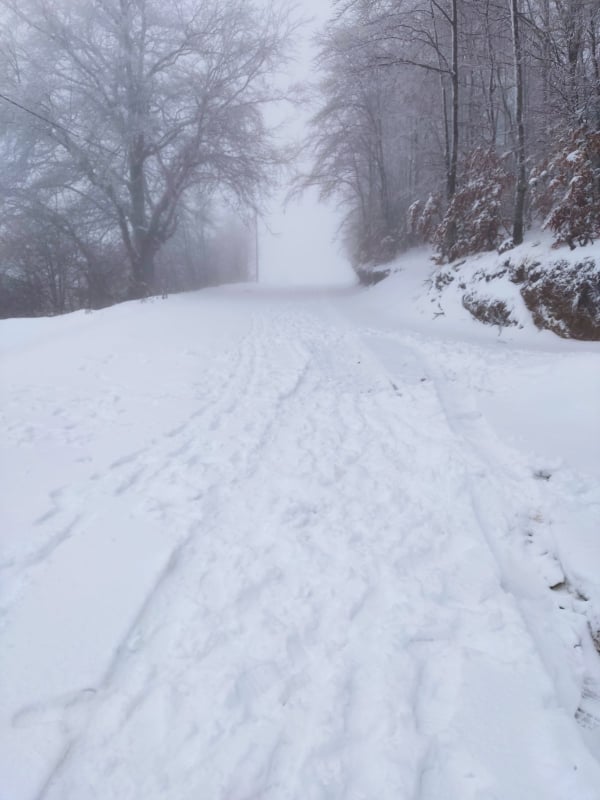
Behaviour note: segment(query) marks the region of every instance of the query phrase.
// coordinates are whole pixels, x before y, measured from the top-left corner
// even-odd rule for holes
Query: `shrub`
[[[564,131],[558,136],[555,151],[532,171],[530,182],[534,207],[543,218],[543,227],[549,229],[554,233],[556,246],[566,243],[573,250],[577,244],[582,246],[600,237],[600,131],[593,132],[582,127],[575,130]]]
[[[443,217],[443,208],[442,199],[439,194],[435,194],[429,196],[425,202],[419,200],[413,203],[408,210],[408,228],[413,238],[420,243],[424,242],[431,243],[435,237],[435,232]]]
[[[505,235],[503,220],[508,191],[513,183],[513,177],[506,171],[502,159],[490,148],[476,148],[465,161],[458,188],[441,223],[435,230],[433,241],[441,257],[450,261],[484,251],[490,251],[496,249]]]

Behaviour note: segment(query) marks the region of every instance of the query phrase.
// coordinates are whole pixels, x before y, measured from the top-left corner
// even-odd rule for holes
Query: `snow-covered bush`
[[[487,325],[497,326],[499,328],[512,327],[519,324],[512,315],[511,309],[504,300],[488,296],[490,295],[481,294],[476,291],[471,291],[464,294],[462,300],[462,305],[474,318]]]
[[[432,243],[436,230],[440,223],[443,217],[443,205],[442,198],[439,194],[429,195],[426,201],[417,200],[409,207],[408,214],[408,229],[416,243]]]
[[[451,261],[473,254],[496,249],[506,234],[504,227],[504,211],[509,189],[513,182],[512,176],[506,171],[503,161],[492,148],[475,148],[465,161],[458,189],[452,199],[441,223],[435,230],[433,241],[441,257]]]
[[[571,249],[587,244],[600,236],[600,131],[593,132],[581,126],[576,130],[564,131],[558,136],[555,151],[532,171],[530,182],[534,207],[543,218],[543,226],[554,233],[556,246],[567,243]]]
[[[513,183],[513,178],[506,170],[503,161],[492,148],[475,148],[464,161],[458,188],[444,213],[441,195],[431,195],[426,202],[418,201],[412,204],[408,213],[408,227],[413,237],[420,241],[434,244],[441,260],[451,261],[481,252],[495,250],[506,238],[505,219],[510,201],[509,190]]]

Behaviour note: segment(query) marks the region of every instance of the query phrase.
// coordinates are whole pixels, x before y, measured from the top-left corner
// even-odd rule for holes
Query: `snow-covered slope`
[[[460,800],[597,800],[600,796],[600,661],[589,632],[600,607],[600,472],[595,446],[600,346],[571,343],[528,329],[499,332],[476,325],[464,312],[437,318],[422,289],[423,269],[418,259],[373,291],[291,292],[234,287],[56,319],[0,322],[2,357],[2,553],[0,563],[0,800],[196,800],[371,799]]]
[[[588,341],[600,341],[600,241],[570,250],[566,245],[554,248],[552,236],[548,232],[530,231],[524,243],[501,254],[494,251],[482,253],[432,269],[433,251],[427,248],[408,252],[386,268],[386,271],[430,274],[429,292],[418,291],[422,306],[425,299],[436,308],[436,317],[448,316],[452,324],[463,317],[466,308],[477,321],[499,328],[513,327],[532,329],[532,321],[541,329],[552,331],[566,338]]]

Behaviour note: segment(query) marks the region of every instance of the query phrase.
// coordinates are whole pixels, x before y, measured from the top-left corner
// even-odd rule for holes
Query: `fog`
[[[265,220],[259,226],[259,279],[261,283],[280,285],[330,285],[355,283],[356,278],[337,238],[340,216],[333,205],[320,202],[316,191],[307,191],[299,198],[285,203],[289,187],[284,186],[271,201]],[[313,36],[330,15],[332,3],[327,0],[302,0],[298,9],[308,20],[299,35],[296,57],[290,65],[285,79],[289,82],[304,85],[315,81]],[[311,112],[309,106],[286,108],[285,115],[286,122],[282,137],[295,142],[301,141],[306,132]]]
[[[319,202],[314,191],[305,193],[300,200],[294,201],[284,208],[276,209],[267,217],[267,224],[260,225],[259,252],[259,279],[261,283],[281,285],[325,285],[354,283],[356,279],[347,259],[341,251],[340,245],[334,239],[338,222],[334,209]]]

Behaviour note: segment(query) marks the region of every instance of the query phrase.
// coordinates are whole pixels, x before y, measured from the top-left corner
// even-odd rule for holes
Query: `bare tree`
[[[439,17],[439,12],[432,3],[359,1],[339,4],[338,13],[321,38],[319,65],[324,75],[321,85],[323,104],[313,121],[314,167],[304,184],[319,184],[324,195],[336,194],[346,206],[347,214],[344,227],[355,262],[362,263],[389,258],[396,252],[406,234],[406,215],[414,194],[436,183],[440,169],[445,173],[448,191],[457,183],[450,175],[458,150],[458,135],[451,141],[455,127],[448,99],[452,97],[450,17]],[[431,109],[439,106],[440,87],[447,116],[443,119],[431,115]]]
[[[20,169],[7,194],[13,198],[42,188],[67,204],[74,194],[83,194],[118,234],[129,264],[132,296],[143,296],[154,288],[156,254],[176,230],[181,201],[189,190],[198,190],[206,197],[228,194],[243,204],[256,205],[281,158],[263,119],[263,105],[282,96],[270,83],[273,74],[287,54],[293,25],[288,11],[243,0],[179,0],[169,4],[151,0],[2,0],[16,31],[6,63],[11,67],[12,91],[21,105],[36,110],[37,118],[4,104],[3,111],[11,115],[13,156]]]
[[[527,192],[529,172],[582,126],[592,133],[600,124],[600,3],[596,0],[341,0],[321,40],[321,63],[327,74],[321,86],[322,104],[314,125],[315,166],[309,178],[327,193],[335,193],[346,207],[354,253],[390,257],[390,248],[380,246],[383,240],[397,250],[426,236],[446,259],[480,246],[495,247],[511,233],[515,245],[521,242],[533,210]],[[481,211],[477,220],[461,220],[466,208]],[[384,207],[390,211],[385,225],[376,224]],[[496,188],[488,198],[481,190],[491,182]],[[592,166],[600,158],[591,147]],[[492,176],[486,165],[498,165]]]

